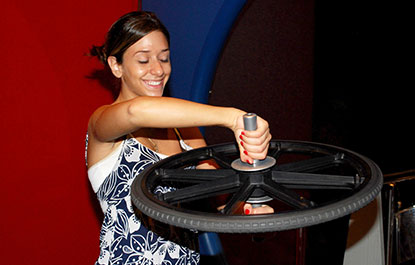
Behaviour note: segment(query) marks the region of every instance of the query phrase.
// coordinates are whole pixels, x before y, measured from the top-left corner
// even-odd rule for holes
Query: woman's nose
[[[160,62],[158,61],[154,61],[151,65],[150,73],[151,73],[152,75],[159,76],[163,75],[164,71],[164,70]]]

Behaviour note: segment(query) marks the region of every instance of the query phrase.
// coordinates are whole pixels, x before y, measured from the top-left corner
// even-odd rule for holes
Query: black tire
[[[158,221],[172,225],[193,230],[224,233],[254,233],[287,230],[314,225],[333,220],[352,213],[369,204],[381,190],[383,182],[383,176],[377,165],[369,159],[359,154],[343,148],[318,143],[294,141],[278,141],[272,140],[270,144],[269,155],[277,159],[277,164],[270,169],[254,172],[238,172],[229,166],[231,161],[236,158],[239,153],[235,144],[226,144],[211,146],[190,151],[167,158],[149,167],[137,176],[132,185],[132,199],[135,206],[144,214]],[[255,190],[266,189],[265,194],[289,204],[291,208],[279,210],[277,205],[276,213],[263,215],[245,215],[229,211],[224,213],[200,210],[200,203],[204,200],[210,200],[219,194],[228,194],[235,198],[244,184],[239,175],[244,175],[244,180],[252,174],[258,176],[263,174],[266,183]],[[184,169],[206,159],[213,159],[222,168],[212,171],[208,171],[193,169]],[[164,194],[158,195],[153,194],[154,188],[159,185],[177,185],[177,190],[169,195]],[[231,178],[238,178],[238,185],[231,182],[234,186],[230,188],[218,191],[219,183]],[[179,197],[191,189],[195,189],[194,197],[189,196],[175,202],[175,196]],[[282,193],[276,194],[264,187],[269,184],[276,185],[277,190],[281,189]],[[213,187],[215,192],[205,194],[205,187]]]

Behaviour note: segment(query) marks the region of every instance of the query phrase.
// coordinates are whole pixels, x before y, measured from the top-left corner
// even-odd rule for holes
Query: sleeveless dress
[[[134,213],[130,191],[133,180],[145,168],[159,161],[166,156],[155,152],[143,145],[134,138],[126,138],[115,151],[105,158],[92,166],[88,171],[89,178],[104,213],[104,218],[100,234],[100,256],[94,265],[108,265],[121,264],[136,265],[140,264],[153,265],[194,265],[199,264],[200,256],[198,252],[165,239],[146,228]],[[155,192],[169,192],[172,188],[159,186]],[[182,148],[185,142],[181,141]]]

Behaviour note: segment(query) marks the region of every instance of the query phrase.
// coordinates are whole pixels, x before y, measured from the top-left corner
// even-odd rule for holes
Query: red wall
[[[0,21],[0,40],[1,61],[0,92],[1,138],[0,179],[1,195],[0,248],[1,264],[92,264],[98,255],[100,217],[96,210],[96,200],[89,187],[84,162],[84,141],[88,117],[97,106],[111,101],[111,95],[97,81],[86,78],[94,69],[101,67],[97,61],[84,55],[92,44],[100,44],[111,23],[122,14],[138,8],[138,0],[120,1],[105,0],[93,1],[78,0],[66,1],[46,0],[36,1],[2,1]]]

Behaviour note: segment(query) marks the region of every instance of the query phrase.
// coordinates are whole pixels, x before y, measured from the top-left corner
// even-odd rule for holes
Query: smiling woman
[[[105,216],[101,231],[100,256],[96,264],[160,264],[164,263],[181,264],[199,264],[199,256],[193,243],[185,247],[161,237],[143,225],[134,212],[130,192],[132,181],[142,170],[168,156],[194,148],[202,147],[207,145],[197,127],[202,126],[221,126],[232,130],[239,145],[241,161],[251,163],[255,159],[262,159],[266,156],[271,135],[266,121],[258,117],[258,128],[254,131],[244,131],[243,116],[246,112],[235,108],[211,106],[173,98],[163,97],[163,92],[171,72],[169,42],[169,33],[153,13],[146,12],[132,12],[123,16],[113,24],[108,33],[105,44],[99,47],[94,46],[90,53],[97,56],[120,81],[120,91],[115,101],[111,104],[99,107],[90,118],[88,126],[88,140],[87,153],[88,177],[100,203]],[[158,187],[154,192],[170,192],[175,187]],[[214,169],[214,165],[204,161],[197,167]],[[252,209],[251,213],[265,213],[262,208]],[[180,127],[180,133],[175,129]]]
[[[157,30],[150,33],[144,38],[131,46],[125,51],[123,63],[119,63],[114,56],[109,56],[108,61],[109,65],[113,73],[116,77],[121,79],[125,87],[121,92],[116,102],[123,101],[138,96],[162,96],[165,85],[170,77],[171,67],[169,57],[169,46],[166,37],[162,32]]]

